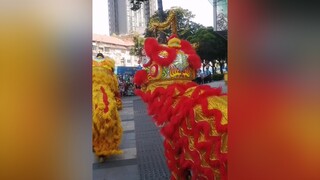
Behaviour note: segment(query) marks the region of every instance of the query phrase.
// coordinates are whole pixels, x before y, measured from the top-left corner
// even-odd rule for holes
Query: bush
[[[213,76],[212,74],[212,79],[213,81],[217,81],[224,80],[224,74],[214,74]]]

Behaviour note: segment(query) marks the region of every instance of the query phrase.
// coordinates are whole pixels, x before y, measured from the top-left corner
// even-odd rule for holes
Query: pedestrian
[[[205,76],[204,71],[203,73],[201,69],[200,71],[201,83],[199,84],[204,84],[204,78]]]

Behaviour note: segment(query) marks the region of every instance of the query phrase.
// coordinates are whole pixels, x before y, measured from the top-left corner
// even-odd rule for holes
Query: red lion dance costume
[[[103,158],[99,160],[104,160],[104,158],[111,155],[119,154],[122,152],[119,148],[121,140],[122,134],[122,128],[119,115],[118,110],[122,108],[122,103],[120,97],[117,78],[113,71],[114,71],[114,61],[108,58],[105,59],[102,54],[98,54],[97,59],[93,60],[92,79],[93,84],[92,84],[93,122],[92,126],[93,140],[93,150],[96,155]]]
[[[199,85],[191,81],[196,77],[196,71],[201,67],[201,60],[189,42],[184,40],[179,39],[174,35],[169,38],[168,45],[162,45],[158,43],[156,39],[150,38],[146,39],[144,47],[148,61],[144,65],[144,70],[138,71],[135,75],[134,80],[136,84],[141,86],[141,90],[136,90],[136,94],[142,97],[143,101],[148,104],[148,113],[153,116],[156,124],[161,127],[161,133],[165,137],[164,144],[167,164],[171,172],[171,180],[182,180],[190,178],[194,180],[204,179],[213,180],[227,179],[227,126],[228,122],[227,117],[227,96],[221,92],[221,88],[215,88],[205,85]]]

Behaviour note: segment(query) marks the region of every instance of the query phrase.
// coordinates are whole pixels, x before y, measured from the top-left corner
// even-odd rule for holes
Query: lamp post
[[[213,25],[214,31],[217,31],[217,0],[213,0]]]

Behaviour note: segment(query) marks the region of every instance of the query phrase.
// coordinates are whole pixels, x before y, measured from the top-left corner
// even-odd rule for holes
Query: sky
[[[210,3],[209,0],[162,0],[164,10],[169,9],[174,6],[179,6],[185,9],[186,9],[190,10],[194,15],[195,13],[195,18],[193,19],[192,20],[197,23],[199,23],[205,26],[213,26],[213,7]]]
[[[169,9],[174,6],[179,6],[185,9],[186,9],[190,10],[194,15],[195,13],[195,18],[193,19],[192,20],[205,26],[213,26],[213,8],[209,1],[210,0],[162,0],[164,10]],[[93,33],[98,34],[109,34],[108,19],[108,10],[107,6],[108,2],[107,0],[93,0],[92,3],[92,24],[92,29]]]
[[[92,3],[92,32],[95,34],[108,35],[109,33],[108,14],[108,1],[106,0],[93,0]]]

